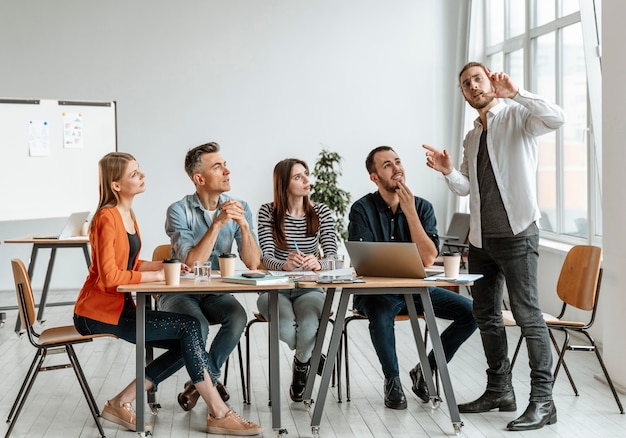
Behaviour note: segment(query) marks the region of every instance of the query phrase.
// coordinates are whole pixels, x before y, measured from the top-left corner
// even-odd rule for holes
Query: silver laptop
[[[411,278],[422,279],[433,273],[425,270],[416,244],[411,242],[380,242],[346,241],[345,245],[356,273],[360,276],[383,277]]]
[[[54,235],[43,235],[43,234],[32,236],[36,239],[67,239],[71,238],[80,237],[82,228],[85,222],[88,218],[90,213],[88,210],[84,212],[76,212],[71,214],[64,226],[60,234]]]

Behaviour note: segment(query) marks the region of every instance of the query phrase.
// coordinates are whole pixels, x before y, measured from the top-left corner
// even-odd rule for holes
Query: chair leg
[[[252,319],[247,323],[245,331],[246,345],[246,371],[245,375],[244,398],[244,404],[251,404],[251,379],[250,356],[250,329],[253,324],[260,321],[257,319]]]
[[[224,364],[224,376],[223,385],[227,387],[228,371],[230,359],[230,355],[226,360]]]
[[[559,358],[553,374],[553,386],[554,386],[559,371],[562,364],[565,371],[571,386],[576,396],[580,395],[578,391],[571,374],[564,359],[565,352],[570,349],[569,342],[569,334],[567,330],[561,330],[564,332],[565,338],[563,345],[560,350],[553,335],[551,331],[550,332],[553,342]]]
[[[522,344],[523,339],[523,335],[520,335],[515,351],[513,357],[511,361],[511,365],[510,366],[512,371],[518,355]]]
[[[621,402],[618,395],[611,378],[610,377],[600,353],[597,347],[596,347],[594,339],[585,331],[581,332],[586,336],[590,343],[592,348],[595,353],[599,363],[606,378],[612,393],[618,406],[620,413],[624,415],[624,410]]]
[[[10,422],[20,401],[24,394],[25,389],[32,378],[33,373],[37,366],[37,362],[42,354],[41,350],[37,350],[37,352],[35,355],[21,386],[18,392],[18,394],[10,411],[6,423]]]
[[[66,350],[71,363],[84,395],[93,417],[99,431],[101,437],[105,437],[105,434],[101,424],[98,420],[100,413],[97,407],[96,403],[81,366],[71,344],[66,345]]]
[[[35,360],[38,361],[32,373],[28,373],[12,408],[7,421],[11,423],[4,438],[8,438],[12,431],[15,425],[36,378],[41,368],[47,352],[40,349],[35,356]]]

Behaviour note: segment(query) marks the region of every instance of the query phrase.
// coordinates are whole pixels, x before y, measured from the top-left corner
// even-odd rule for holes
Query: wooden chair
[[[601,261],[602,257],[602,249],[594,246],[580,245],[571,248],[564,261],[557,284],[556,291],[562,302],[561,312],[556,316],[544,313],[543,316],[550,332],[550,336],[558,356],[558,361],[554,372],[553,385],[556,380],[560,367],[563,366],[576,396],[580,395],[564,359],[565,351],[594,351],[621,413],[624,414],[624,409],[595,342],[588,332],[595,320],[602,275]],[[568,310],[573,308],[587,312],[590,318],[587,322],[574,319],[565,319],[569,314]],[[572,345],[570,341],[570,332],[583,335],[588,341],[587,345]],[[506,326],[513,326],[517,325],[511,311],[503,311],[503,317]],[[566,337],[560,348],[552,332],[556,330],[563,332]],[[523,335],[520,335],[512,361],[511,367],[513,367],[522,343]]]
[[[20,319],[22,328],[27,334],[29,341],[36,349],[35,356],[29,368],[7,419],[10,424],[5,437],[9,437],[21,412],[27,398],[40,371],[50,371],[68,368],[73,368],[94,420],[101,436],[105,436],[103,429],[98,419],[100,414],[91,390],[82,369],[74,349],[74,345],[90,342],[95,338],[114,335],[102,334],[84,336],[78,333],[74,326],[60,326],[48,328],[39,333],[35,330],[34,326],[36,319],[36,307],[30,280],[24,263],[19,259],[11,259]],[[43,366],[48,353],[57,353],[64,349],[70,362],[63,364]]]
[[[160,244],[154,250],[152,256],[152,261],[158,261],[172,257],[171,248],[171,244]],[[237,346],[238,350],[238,355],[240,367],[240,373],[245,400],[245,392],[246,384],[244,374],[242,352],[240,342]],[[224,386],[227,386],[229,358],[227,358],[224,367]],[[151,348],[146,348],[146,362],[149,363],[153,358],[153,353]],[[147,298],[146,303],[147,307],[151,308],[152,305]],[[215,325],[218,323],[209,322],[210,325]],[[150,402],[150,391],[149,394],[149,404]],[[153,297],[156,302],[156,296]],[[154,396],[152,402],[154,404]]]

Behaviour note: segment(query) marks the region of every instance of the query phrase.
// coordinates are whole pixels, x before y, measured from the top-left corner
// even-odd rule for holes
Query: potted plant
[[[343,174],[340,166],[342,158],[338,153],[329,151],[325,146],[318,156],[313,169],[312,175],[315,181],[312,185],[311,201],[323,203],[331,210],[333,215],[336,235],[339,242],[346,242],[348,235],[347,228],[345,222],[345,216],[347,212],[350,200],[350,193],[338,187],[337,178]]]

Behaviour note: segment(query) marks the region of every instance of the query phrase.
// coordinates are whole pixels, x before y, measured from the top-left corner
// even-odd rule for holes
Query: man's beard
[[[484,108],[490,104],[493,101],[494,97],[489,97],[478,101],[477,103],[473,103],[476,101],[471,101],[471,103],[468,99],[468,102],[472,108],[473,107],[475,109],[480,110]]]
[[[380,183],[383,189],[389,192],[395,192],[398,187],[398,181],[391,179],[393,180],[386,181],[388,180],[380,180]]]

